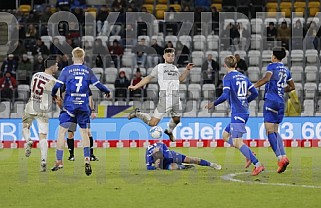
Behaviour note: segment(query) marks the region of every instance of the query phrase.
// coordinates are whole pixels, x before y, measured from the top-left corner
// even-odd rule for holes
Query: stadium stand
[[[47,54],[35,53],[32,50],[36,38],[40,38],[47,49],[51,51],[53,39],[57,38],[62,46],[67,43],[73,47],[86,45],[92,48],[96,39],[100,39],[107,52],[116,39],[124,50],[123,55],[114,55],[118,58],[113,60],[111,54],[101,54],[103,65],[97,63],[97,54],[92,53],[93,49],[85,48],[88,56],[86,63],[91,67],[98,78],[114,92],[114,83],[120,71],[124,70],[129,80],[132,79],[137,66],[133,64],[133,54],[130,48],[144,37],[146,46],[150,46],[153,39],[157,40],[159,46],[162,47],[170,41],[175,49],[178,41],[179,41],[189,48],[188,60],[196,65],[185,82],[180,85],[180,96],[185,105],[184,116],[199,116],[203,117],[216,116],[225,116],[229,114],[229,108],[225,104],[221,105],[213,112],[209,112],[203,108],[206,103],[218,96],[217,87],[213,84],[203,84],[200,67],[210,53],[221,67],[219,73],[225,75],[226,71],[223,67],[223,60],[226,55],[238,54],[244,59],[249,67],[247,73],[251,81],[255,82],[262,77],[271,59],[272,47],[276,45],[278,40],[278,34],[266,44],[262,44],[267,40],[267,29],[272,21],[277,29],[281,27],[282,22],[286,22],[287,26],[293,31],[297,21],[302,24],[302,36],[301,40],[293,38],[288,45],[287,58],[283,61],[290,69],[303,110],[302,115],[321,115],[321,109],[320,56],[321,34],[319,18],[313,18],[320,10],[320,1],[299,0],[283,1],[278,0],[270,1],[251,1],[252,8],[242,5],[235,1],[231,6],[227,1],[213,0],[208,8],[195,5],[193,1],[175,1],[155,0],[144,0],[139,4],[133,1],[120,8],[111,6],[114,2],[102,0],[87,0],[87,6],[83,8],[77,17],[80,23],[80,29],[77,34],[70,30],[62,23],[58,23],[59,36],[50,36],[48,32],[53,29],[44,21],[45,7],[50,6],[50,15],[61,10],[56,5],[56,0],[49,0],[47,4],[41,5],[42,10],[36,11],[34,5],[19,5],[17,9],[5,11],[15,15],[19,23],[18,29],[20,42],[13,40],[7,46],[19,46],[13,53],[16,61],[21,62],[23,53],[27,55],[33,65],[37,64],[39,57],[45,58]],[[83,11],[97,12],[97,18],[103,16],[101,9],[103,5],[107,6],[109,12],[120,11],[120,16],[116,21],[117,28],[110,24],[102,24],[109,36],[100,33],[89,35],[88,30],[85,34],[84,16]],[[146,95],[134,101],[128,96],[124,101],[104,100],[99,92],[94,91],[94,99],[97,104],[106,105],[130,105],[141,106],[146,110],[150,110],[152,103],[157,102],[158,86],[154,79],[146,88]],[[0,118],[19,117],[30,92],[29,85],[19,84],[17,90],[19,95],[10,100],[1,100],[0,107]],[[195,22],[190,33],[177,36],[175,30],[179,31],[182,24],[176,21],[171,24],[164,23],[164,12],[169,11],[171,7],[176,11],[193,11]],[[142,11],[150,13],[157,18],[151,25],[139,24],[136,32],[126,28],[126,11]],[[250,33],[249,48],[240,49],[236,37],[232,37],[226,41],[223,32],[226,27],[230,26],[230,33],[235,32],[237,38],[241,34],[236,24],[241,23]],[[262,116],[264,89],[260,88],[260,97],[250,104],[250,116]],[[220,12],[237,11],[246,15],[249,19],[230,17],[219,23],[215,16]],[[200,23],[202,11],[214,11],[212,28]],[[0,42],[5,43],[7,39],[7,25],[0,24]],[[141,74],[145,76],[150,73],[154,66],[146,62],[146,66],[140,66]],[[7,54],[1,51],[0,58],[0,64],[4,69]],[[36,35],[30,36],[28,29],[31,24],[35,27]],[[59,112],[58,108],[53,105],[52,117],[57,117]],[[61,57],[58,65],[63,67],[65,63]],[[136,34],[135,39],[127,39],[132,34]],[[259,15],[254,12],[269,12]],[[31,73],[37,72],[35,65]],[[280,16],[278,12],[284,12],[284,16]],[[179,71],[184,70],[184,66],[180,66]],[[299,41],[304,43],[296,45]],[[76,14],[72,8],[70,11]],[[104,20],[108,17],[108,12]]]

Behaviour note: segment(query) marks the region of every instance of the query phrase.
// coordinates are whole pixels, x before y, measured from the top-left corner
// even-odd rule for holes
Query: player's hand
[[[205,107],[205,109],[213,109],[214,107],[214,103],[213,102],[209,102]]]
[[[189,63],[186,67],[187,70],[191,70],[194,65],[193,63]]]
[[[157,168],[155,169],[160,169],[160,159],[158,159],[153,163],[156,165],[153,165]]]
[[[91,119],[95,119],[96,117],[96,113],[95,112],[91,112]]]
[[[127,88],[132,91],[137,90],[137,87],[132,85],[131,85]]]
[[[111,94],[109,93],[105,93],[105,97],[108,98],[112,97],[111,96]]]
[[[54,96],[54,101],[58,106],[61,110],[63,107],[63,101],[61,97],[57,96],[55,98]]]

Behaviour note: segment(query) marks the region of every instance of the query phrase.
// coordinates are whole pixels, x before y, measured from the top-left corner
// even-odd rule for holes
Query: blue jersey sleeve
[[[214,106],[216,106],[228,99],[231,87],[231,84],[230,79],[229,81],[226,77],[226,75],[223,80],[223,92],[221,96],[214,102]]]
[[[56,81],[56,83],[52,90],[52,91],[51,95],[54,96],[55,96],[59,88],[60,88],[66,83],[67,77],[65,67],[60,74],[60,75]]]
[[[269,64],[266,69],[266,73],[267,72],[273,73],[274,68],[272,64]]]
[[[286,82],[288,82],[292,80],[292,76],[290,71],[288,69],[287,73],[287,77]]]
[[[146,161],[146,166],[147,170],[155,170],[156,168],[157,167],[153,166],[154,161],[152,155],[147,149],[146,151],[145,159]]]

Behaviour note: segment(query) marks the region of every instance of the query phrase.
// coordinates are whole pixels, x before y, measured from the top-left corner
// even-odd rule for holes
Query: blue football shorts
[[[249,115],[250,114],[232,114],[231,117],[231,122],[226,126],[225,131],[230,134],[232,138],[241,138],[246,131],[245,125],[246,125]]]
[[[278,123],[278,124],[282,122],[284,115],[284,103],[282,103],[266,99],[264,103],[264,104],[263,112],[264,122],[273,123]]]

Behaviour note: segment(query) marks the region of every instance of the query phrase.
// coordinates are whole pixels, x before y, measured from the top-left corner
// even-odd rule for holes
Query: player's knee
[[[199,164],[200,160],[199,158],[193,157],[186,157],[184,161],[184,162],[194,164]]]
[[[234,138],[233,141],[233,146],[239,149],[239,147],[240,149],[243,144],[243,139],[241,138]]]
[[[154,127],[152,126],[157,126],[158,122],[154,120],[150,120],[149,122],[149,126]]]
[[[174,117],[172,118],[174,122],[175,123],[177,124],[180,123],[180,117]]]
[[[30,129],[31,125],[32,124],[27,123],[23,123],[23,128]]]
[[[74,136],[74,132],[68,132],[68,139],[72,139]]]
[[[222,135],[223,140],[227,142],[229,139],[230,138],[230,134],[228,132],[224,131]]]

